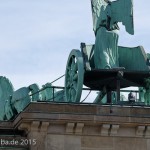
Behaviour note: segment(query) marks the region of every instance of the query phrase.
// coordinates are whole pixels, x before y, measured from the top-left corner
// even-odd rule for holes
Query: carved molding
[[[47,132],[48,128],[50,123],[48,122],[42,122],[40,130],[40,132]]]
[[[141,136],[139,137],[144,136],[145,126],[138,126],[136,129],[136,136]]]
[[[38,131],[39,130],[40,122],[41,121],[33,121],[31,124],[31,131]]]
[[[103,124],[101,128],[101,135],[108,136],[110,128],[110,124]]]
[[[120,125],[113,125],[111,126],[110,135],[114,136],[118,134],[119,126]]]
[[[30,131],[31,129],[30,123],[22,123],[18,126],[18,130],[24,130],[26,133],[27,135]]]
[[[146,138],[150,138],[150,126],[147,126],[145,132],[145,136]]]
[[[76,124],[75,133],[78,134],[82,134],[84,125],[84,123],[78,123]]]
[[[67,123],[66,128],[66,133],[73,133],[75,125],[75,123]]]

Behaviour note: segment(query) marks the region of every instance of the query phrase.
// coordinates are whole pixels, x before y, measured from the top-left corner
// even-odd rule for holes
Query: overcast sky
[[[73,0],[75,1],[67,0],[0,0],[0,75],[8,77],[16,89],[24,86],[28,86],[33,83],[38,83],[40,86],[48,82],[52,81],[65,73],[65,69],[68,56],[71,50],[80,48],[80,43],[84,42],[88,44],[93,44],[95,40],[94,34],[92,28],[92,18],[91,11],[90,0]],[[145,50],[150,52],[149,46],[150,40],[150,28],[149,30],[150,22],[150,7],[150,1],[146,0],[147,1],[134,0],[134,14],[135,30],[135,34],[136,35],[132,36],[125,32],[124,28],[121,28],[120,34],[119,45],[126,46],[135,46],[142,45],[145,49]],[[63,85],[64,81],[63,80],[56,83],[59,85]]]

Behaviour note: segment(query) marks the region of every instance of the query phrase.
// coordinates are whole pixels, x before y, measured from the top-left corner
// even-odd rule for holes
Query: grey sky
[[[83,42],[90,44],[93,44],[95,39],[94,34],[92,30],[92,18],[91,11],[90,0],[74,0],[76,1],[64,0],[59,1],[53,0],[0,0],[0,61],[1,75],[8,77],[16,89],[21,88],[19,87],[27,86],[33,83],[38,83],[40,86],[55,79],[65,73],[65,68],[68,56],[72,48],[73,49],[80,49],[80,43]],[[149,49],[149,40],[150,34],[149,30],[150,22],[149,16],[150,12],[149,5],[150,7],[150,1],[145,2],[137,0],[134,0],[135,32],[134,36],[127,35],[129,34],[124,31],[124,27],[121,28],[120,35],[119,44],[125,46],[134,46],[143,45],[147,53]],[[57,83],[63,85],[63,80]]]

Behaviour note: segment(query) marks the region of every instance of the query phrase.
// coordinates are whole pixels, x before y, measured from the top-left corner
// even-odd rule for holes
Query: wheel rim
[[[80,102],[80,100],[82,92],[83,83],[84,73],[83,58],[81,52],[78,50],[72,50],[69,56],[66,69],[65,80],[65,95],[66,101],[71,102]]]

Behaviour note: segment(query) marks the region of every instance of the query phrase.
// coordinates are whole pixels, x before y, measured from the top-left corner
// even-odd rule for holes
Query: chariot
[[[118,0],[114,1],[106,0],[91,0],[93,23],[93,28],[96,38],[94,45],[86,45],[85,43],[81,43],[81,51],[77,50],[72,50],[69,56],[66,69],[65,84],[65,93],[66,101],[75,102],[79,102],[80,100],[83,84],[93,90],[101,91],[100,96],[100,101],[107,93],[107,102],[111,102],[111,92],[116,90],[117,94],[117,101],[121,100],[120,99],[120,88],[124,88],[132,86],[140,87],[144,87],[147,92],[146,97],[150,99],[150,84],[149,79],[150,75],[149,58],[149,54],[146,54],[142,46],[131,48],[118,46],[118,39],[119,35],[118,33],[119,29],[118,22],[122,22],[125,27],[126,31],[130,34],[134,35],[133,6],[133,0]]]
[[[104,97],[102,96],[107,95],[107,102],[110,103],[111,101],[111,93],[112,91],[116,91],[117,95],[117,101],[121,100],[120,99],[120,89],[132,86],[139,87],[145,87],[146,89],[147,84],[146,79],[150,78],[149,54],[148,53],[147,55],[142,46],[131,48],[130,48],[118,46],[119,60],[119,66],[121,67],[109,69],[95,69],[94,60],[94,46],[96,45],[86,45],[85,43],[81,43],[81,51],[79,50],[73,49],[70,54],[68,60],[66,68],[65,79],[65,93],[66,101],[71,102],[80,102],[80,100],[82,92],[83,85],[87,86],[88,87],[92,90],[96,90],[101,91],[100,93],[100,97],[99,101]]]

